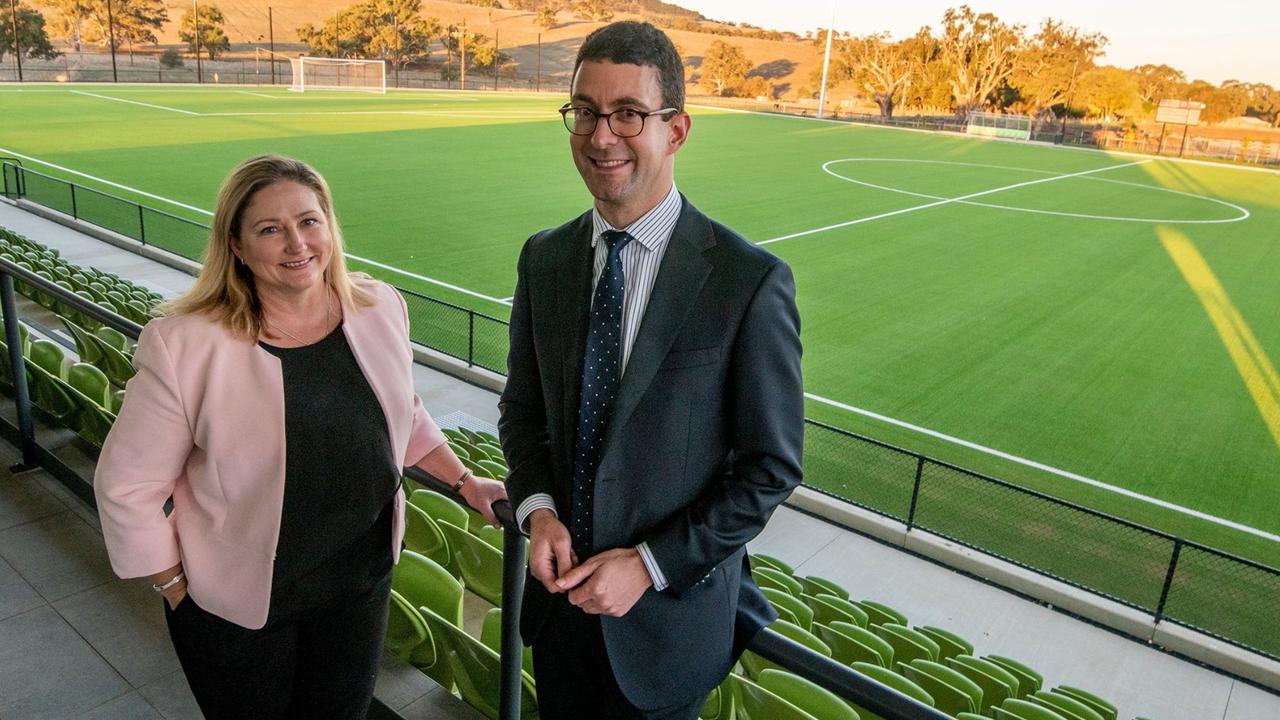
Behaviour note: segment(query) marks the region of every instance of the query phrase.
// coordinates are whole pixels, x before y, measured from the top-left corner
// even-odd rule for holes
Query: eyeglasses
[[[610,130],[616,137],[627,138],[638,136],[643,132],[645,119],[654,116],[662,116],[663,121],[668,121],[681,111],[676,108],[665,108],[648,112],[627,108],[620,109],[610,113],[599,113],[589,108],[566,104],[559,109],[567,130],[574,135],[587,136],[594,134],[600,119],[604,118]]]

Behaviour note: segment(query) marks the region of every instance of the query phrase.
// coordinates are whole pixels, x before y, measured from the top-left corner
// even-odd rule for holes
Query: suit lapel
[[[611,447],[651,383],[700,293],[712,266],[703,256],[703,251],[715,243],[710,222],[685,199],[682,211],[663,259],[619,388],[605,443],[606,448]]]
[[[572,459],[581,384],[581,371],[586,342],[590,305],[592,266],[591,227],[591,212],[581,217],[562,244],[556,258],[555,281],[557,307],[555,331],[560,339],[560,370],[563,390],[561,416],[563,435],[567,444],[563,451],[566,462]]]

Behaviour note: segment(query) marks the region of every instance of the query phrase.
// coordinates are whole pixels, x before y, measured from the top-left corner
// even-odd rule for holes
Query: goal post
[[[302,92],[321,90],[335,90],[386,93],[386,63],[382,60],[314,57],[304,55],[289,59],[292,71],[291,91]]]
[[[1027,141],[1031,138],[1032,120],[1027,114],[1007,114],[976,111],[968,113],[966,132],[973,135]]]

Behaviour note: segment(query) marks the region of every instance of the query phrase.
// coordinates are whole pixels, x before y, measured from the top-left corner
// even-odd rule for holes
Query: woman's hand
[[[187,596],[187,582],[185,577],[161,593],[172,611]],[[183,565],[179,563],[171,568],[153,575],[149,579],[153,586],[164,586],[183,571]]]
[[[461,487],[460,493],[469,505],[482,514],[487,522],[496,527],[501,525],[496,518],[491,507],[494,502],[508,498],[504,484],[494,479],[472,474]]]

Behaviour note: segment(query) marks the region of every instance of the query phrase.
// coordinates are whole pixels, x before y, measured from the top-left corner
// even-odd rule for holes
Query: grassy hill
[[[602,24],[575,19],[570,11],[560,11],[558,27],[545,32],[535,24],[533,11],[482,8],[468,4],[438,0],[423,0],[423,14],[447,24],[466,23],[468,27],[491,38],[497,37],[500,49],[516,60],[520,76],[532,76],[536,70],[539,36],[541,36],[543,77],[567,82],[577,49],[585,36]],[[678,30],[667,30],[696,71],[708,46],[718,39],[740,46],[755,65],[753,73],[761,75],[774,84],[779,97],[792,98],[801,87],[813,86],[808,77],[820,64],[819,54],[807,42],[787,42]],[[351,0],[271,0],[277,50],[293,53],[306,49],[298,40],[296,28],[305,23],[319,25],[338,10],[352,4]],[[251,52],[254,45],[266,47],[268,35],[267,4],[257,0],[215,0],[227,19],[226,32],[233,45],[233,53]],[[170,0],[167,4],[171,21],[159,33],[160,45],[178,45],[178,20],[190,7],[189,2]],[[619,12],[614,19],[644,19],[639,15]],[[444,60],[444,51],[438,44],[432,61]],[[705,25],[714,27],[716,23],[708,21]]]

